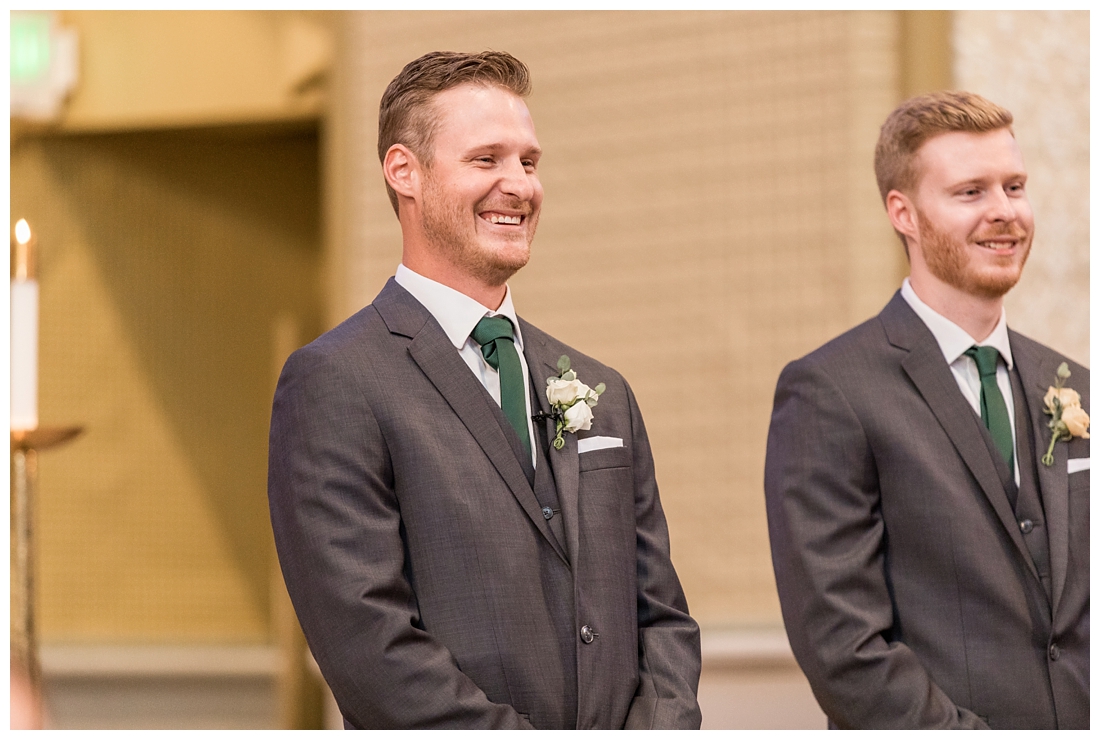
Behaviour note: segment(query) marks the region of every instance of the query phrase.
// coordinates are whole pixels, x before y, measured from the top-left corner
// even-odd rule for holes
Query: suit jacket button
[[[1057,661],[1060,657],[1060,648],[1056,643],[1052,643],[1049,648],[1048,653],[1051,661]]]
[[[590,644],[600,635],[588,625],[581,626],[580,632],[581,640],[586,644]]]
[[[554,513],[552,507],[543,507],[542,512],[544,519],[549,520],[553,517]]]
[[[1034,526],[1033,521],[1029,519],[1025,519],[1019,522],[1019,526],[1022,533],[1029,534],[1033,530]]]

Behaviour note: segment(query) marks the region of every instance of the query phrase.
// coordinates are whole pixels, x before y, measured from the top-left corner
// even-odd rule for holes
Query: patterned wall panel
[[[320,248],[317,135],[312,132],[260,136],[143,133],[27,139],[17,142],[11,157],[11,216],[27,218],[39,230],[41,253],[40,419],[43,425],[82,424],[87,431],[74,442],[40,456],[38,585],[42,639],[111,641],[266,640],[273,550],[266,510],[266,448],[276,327],[292,322],[304,336],[319,325],[318,269]]]

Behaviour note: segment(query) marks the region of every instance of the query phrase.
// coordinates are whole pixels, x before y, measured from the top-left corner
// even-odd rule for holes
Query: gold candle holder
[[[25,666],[33,691],[41,693],[41,670],[38,656],[35,611],[35,556],[35,493],[37,486],[38,451],[58,446],[74,438],[82,432],[82,427],[48,427],[27,431],[11,431],[11,563],[13,572],[11,583],[11,660]]]

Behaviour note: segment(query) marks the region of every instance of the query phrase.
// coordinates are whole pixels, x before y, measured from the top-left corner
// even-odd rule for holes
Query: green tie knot
[[[512,322],[507,318],[502,316],[495,317],[484,317],[477,324],[471,334],[475,342],[481,346],[481,351],[487,363],[495,369],[499,369],[500,356],[497,349],[497,339],[506,339],[514,343]]]
[[[997,364],[1000,354],[996,348],[991,346],[973,346],[964,353],[973,359],[977,366],[980,377],[984,378],[996,374]]]

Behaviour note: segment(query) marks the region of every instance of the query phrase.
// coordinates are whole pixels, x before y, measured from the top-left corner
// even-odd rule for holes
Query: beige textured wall
[[[529,321],[623,371],[637,393],[651,437],[677,565],[693,612],[707,625],[780,622],[769,555],[762,491],[764,447],[775,381],[782,365],[880,310],[901,279],[901,254],[878,201],[870,163],[878,126],[897,100],[897,15],[889,12],[458,12],[346,13],[338,21],[337,65],[326,147],[330,324],[369,302],[400,261],[399,228],[387,201],[375,152],[377,99],[403,64],[432,49],[507,50],[524,60],[533,71],[534,91],[529,101],[544,154],[539,169],[547,193],[532,262],[511,282],[518,309]]]
[[[1089,248],[1090,184],[1089,11],[956,11],[954,24],[955,86],[977,92],[1008,108],[1015,115],[1014,131],[1022,149],[1029,176],[1027,187],[1036,218],[1036,238],[1023,278],[1006,300],[1009,325],[1087,365],[1089,361]]]
[[[271,368],[279,326],[297,325],[302,334],[318,327],[319,204],[318,141],[314,131],[253,136],[239,130],[236,135],[179,132],[33,138],[20,140],[11,152],[11,219],[25,217],[36,227],[40,245],[40,421],[45,426],[83,424],[83,437],[40,455],[37,583],[41,638],[45,641],[263,641],[269,637],[269,589],[273,553],[266,509],[266,437],[274,380]]]

